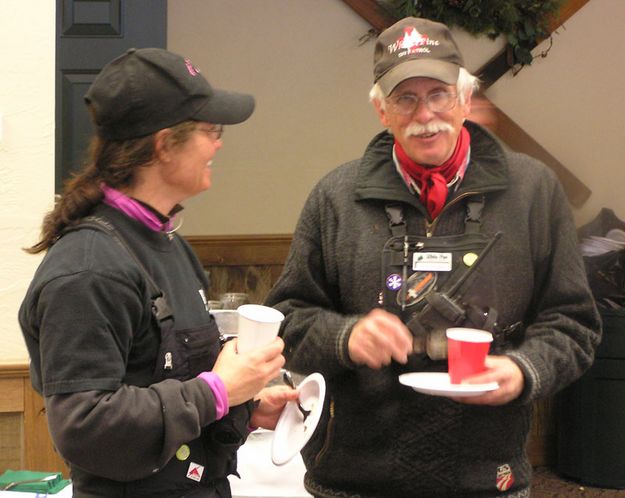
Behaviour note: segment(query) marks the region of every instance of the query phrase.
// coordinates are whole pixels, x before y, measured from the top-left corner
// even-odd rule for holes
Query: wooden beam
[[[394,23],[395,19],[386,14],[377,1],[373,0],[342,0],[349,6],[359,15],[365,20],[379,33]]]
[[[502,111],[498,107],[493,106],[496,122],[497,120],[497,132],[498,137],[514,150],[522,152],[540,160],[553,170],[556,174],[561,183],[569,201],[574,207],[581,207],[589,197],[591,193],[590,189],[583,184],[577,177],[566,168],[553,156],[529,135],[524,130]]]
[[[588,0],[566,0],[562,5],[559,10],[558,14],[552,18],[549,22],[549,30],[552,34],[554,32],[585,5],[590,1]]]

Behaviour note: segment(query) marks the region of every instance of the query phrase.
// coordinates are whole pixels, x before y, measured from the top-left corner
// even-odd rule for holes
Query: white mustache
[[[448,123],[441,121],[435,121],[423,125],[416,123],[412,123],[408,125],[404,132],[405,138],[409,138],[411,136],[415,136],[427,134],[433,134],[439,132],[449,132],[453,131],[453,127]]]

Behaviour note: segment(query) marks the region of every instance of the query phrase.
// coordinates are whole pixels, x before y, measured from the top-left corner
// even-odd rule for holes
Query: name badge
[[[452,270],[452,253],[426,252],[418,252],[413,254],[413,264],[412,269],[416,271],[431,271],[435,272],[450,271]]]

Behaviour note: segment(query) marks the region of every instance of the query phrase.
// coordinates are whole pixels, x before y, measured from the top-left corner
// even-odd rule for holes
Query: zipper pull
[[[166,352],[165,357],[164,370],[172,370],[173,368],[172,352]]]

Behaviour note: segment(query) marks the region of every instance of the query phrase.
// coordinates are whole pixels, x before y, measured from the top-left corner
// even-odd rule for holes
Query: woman
[[[90,164],[69,182],[54,209],[44,219],[41,239],[29,252],[47,251],[21,306],[19,318],[31,359],[32,385],[44,396],[51,435],[59,452],[69,463],[75,497],[230,497],[227,475],[236,472],[236,450],[244,441],[251,425],[273,428],[285,403],[298,397],[296,392],[287,388],[262,389],[284,364],[282,339],[247,354],[237,354],[235,340],[220,346],[219,333],[206,305],[207,278],[191,249],[172,229],[172,219],[183,201],[211,187],[211,161],[221,146],[222,125],[240,123],[250,117],[255,103],[251,96],[213,89],[188,59],[161,49],[133,49],[105,66],[84,97],[98,131],[92,142]]]

